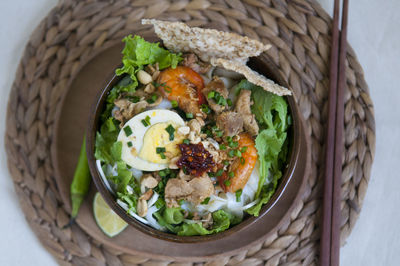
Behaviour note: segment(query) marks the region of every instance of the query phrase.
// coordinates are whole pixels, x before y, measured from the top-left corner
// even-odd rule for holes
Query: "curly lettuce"
[[[287,148],[287,131],[290,124],[290,117],[288,113],[288,106],[284,97],[276,95],[266,91],[262,88],[251,83],[246,80],[242,80],[236,88],[237,94],[242,89],[252,90],[251,96],[254,103],[252,106],[252,111],[255,115],[257,121],[260,128],[260,132],[255,141],[258,156],[260,177],[255,198],[259,200],[257,204],[246,211],[251,215],[258,216],[262,206],[270,200],[276,189],[279,180],[282,176],[282,165],[286,162]]]
[[[123,61],[123,67],[116,70],[116,74],[119,76],[124,74],[128,74],[132,82],[123,88],[127,91],[131,91],[135,89],[138,85],[136,74],[139,70],[143,69],[144,65],[159,63],[159,70],[169,67],[175,68],[182,59],[180,54],[174,54],[163,48],[159,47],[159,43],[151,43],[146,41],[141,37],[136,35],[133,37],[130,35],[123,39],[125,46],[122,52],[123,56],[122,63]]]
[[[138,85],[138,81],[136,75],[138,71],[143,69],[145,65],[158,63],[160,70],[170,67],[175,68],[182,59],[181,54],[172,53],[165,49],[159,46],[159,43],[153,43],[145,41],[142,37],[136,35],[133,37],[130,35],[123,39],[125,46],[122,52],[123,56],[122,63],[123,61],[123,66],[115,71],[117,76],[125,75],[123,79],[115,86],[110,91],[107,97],[105,110],[100,117],[102,122],[111,116],[111,112],[114,105],[115,100],[121,92],[134,93]]]
[[[230,226],[242,222],[238,218],[227,212],[223,210],[219,210],[212,213],[213,223],[211,227],[207,229],[203,227],[201,221],[195,222],[188,222],[183,219],[183,210],[180,208],[166,208],[160,210],[154,214],[160,225],[168,229],[169,231],[181,236],[207,235],[212,234],[218,233],[227,230]]]

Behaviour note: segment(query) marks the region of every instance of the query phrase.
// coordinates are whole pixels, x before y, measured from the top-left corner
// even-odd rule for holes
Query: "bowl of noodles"
[[[169,241],[182,242],[197,242],[226,236],[245,229],[267,214],[279,199],[296,171],[301,149],[300,136],[302,132],[301,117],[291,92],[281,78],[273,70],[273,64],[260,55],[271,46],[234,34],[209,29],[191,28],[182,23],[151,20],[144,20],[143,24],[152,24],[159,39],[146,40],[138,35],[125,37],[122,63],[104,89],[100,92],[93,109],[87,134],[87,155],[94,182],[103,197],[113,210],[132,226],[148,235]]]

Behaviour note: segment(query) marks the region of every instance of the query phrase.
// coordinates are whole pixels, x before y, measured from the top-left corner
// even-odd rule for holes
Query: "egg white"
[[[143,146],[144,135],[151,126],[158,123],[167,122],[172,122],[178,126],[184,126],[185,124],[184,120],[176,113],[172,111],[163,109],[157,109],[153,110],[149,110],[141,113],[135,116],[128,121],[121,130],[118,136],[117,140],[122,143],[122,148],[121,159],[126,163],[133,168],[144,171],[156,171],[164,169],[168,167],[168,164],[164,163],[156,163],[150,162],[139,157],[138,156]],[[143,125],[142,120],[148,116],[150,117],[150,125],[146,127]],[[126,135],[124,128],[129,126],[131,128],[132,134],[129,136]],[[132,147],[128,147],[128,142],[132,142]]]

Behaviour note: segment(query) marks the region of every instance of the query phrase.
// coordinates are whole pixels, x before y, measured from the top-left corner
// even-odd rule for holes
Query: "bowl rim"
[[[275,192],[268,202],[262,206],[259,216],[255,217],[250,215],[238,224],[222,232],[214,234],[201,236],[181,236],[161,231],[141,222],[127,213],[117,202],[107,188],[97,169],[96,160],[94,156],[95,148],[95,137],[99,127],[99,120],[103,109],[107,94],[122,77],[112,74],[107,80],[106,86],[99,91],[92,106],[86,136],[86,147],[89,166],[92,178],[98,190],[111,209],[131,226],[145,234],[163,240],[182,243],[192,243],[220,239],[245,229],[269,213],[281,197],[294,174],[296,168],[300,150],[300,134],[299,130],[303,130],[299,116],[300,114],[294,96],[286,97],[292,117],[291,133],[289,134],[291,138],[291,146],[289,150],[289,159],[288,164],[279,182],[279,184]],[[275,72],[270,72],[273,69],[277,69],[276,65],[265,56],[258,56],[260,57],[250,59],[248,65],[259,72],[263,75],[268,71],[268,77],[280,84],[288,88],[290,87],[279,74]]]

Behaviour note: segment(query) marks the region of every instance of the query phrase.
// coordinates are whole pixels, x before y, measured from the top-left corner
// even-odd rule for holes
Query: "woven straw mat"
[[[157,261],[153,259],[125,254],[96,242],[77,226],[62,230],[68,219],[68,214],[63,207],[54,178],[50,148],[53,136],[55,112],[66,89],[81,67],[104,47],[120,42],[123,37],[133,32],[139,34],[152,29],[139,24],[142,18],[153,18],[184,21],[193,26],[209,27],[238,33],[273,45],[267,54],[279,67],[281,73],[293,90],[306,121],[307,134],[311,135],[312,153],[312,172],[308,179],[302,200],[296,207],[288,220],[281,228],[262,243],[231,257],[225,257],[209,262],[198,262],[194,264],[219,265],[277,265],[318,264],[319,231],[318,226],[321,208],[321,159],[323,155],[324,125],[327,115],[327,98],[331,19],[317,2],[299,0],[286,1],[282,0],[225,0],[166,1],[146,0],[135,1],[121,0],[115,1],[87,0],[83,1],[61,1],[40,24],[32,35],[19,66],[10,96],[7,116],[6,147],[9,168],[21,206],[30,225],[46,249],[63,265],[77,264],[82,265],[119,265],[124,264],[163,265],[182,264],[172,261]],[[363,75],[363,70],[350,46],[347,55],[347,88],[345,96],[345,153],[343,158],[342,211],[341,238],[343,244],[356,222],[367,189],[375,147],[375,131],[373,107]]]

